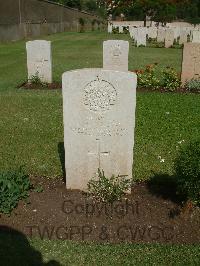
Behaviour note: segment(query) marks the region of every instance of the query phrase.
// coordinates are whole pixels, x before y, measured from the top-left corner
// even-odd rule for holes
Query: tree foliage
[[[178,19],[184,20],[193,23],[200,23],[200,0],[52,0],[70,7],[76,8],[80,10],[85,10],[90,12],[94,12],[102,16],[112,14],[113,18],[120,16],[122,14],[124,14],[127,20],[142,20],[146,21],[146,16],[151,17],[152,20],[161,22],[165,23],[173,20]]]

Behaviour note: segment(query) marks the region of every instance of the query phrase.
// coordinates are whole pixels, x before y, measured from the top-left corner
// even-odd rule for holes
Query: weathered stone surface
[[[26,43],[27,57],[28,78],[29,80],[34,76],[38,76],[42,82],[52,83],[52,69],[51,48],[51,43],[50,41],[40,40],[36,40],[34,41],[30,41]]]
[[[192,42],[195,43],[200,43],[200,31],[196,30],[194,30],[192,36]]]
[[[148,38],[155,39],[157,38],[158,29],[155,27],[149,27],[148,32]]]
[[[169,47],[173,46],[174,40],[174,31],[171,29],[166,29],[165,40],[165,48],[171,48]]]
[[[165,29],[164,28],[160,28],[159,30],[158,28],[157,41],[157,42],[161,43],[159,42],[164,42],[165,40]]]
[[[112,23],[108,22],[108,33],[112,33],[113,29],[113,27]]]
[[[137,30],[137,36],[136,43],[137,41],[137,46],[144,45],[142,46],[146,46],[146,42],[147,28],[145,27],[139,27]]]
[[[123,26],[119,26],[119,33],[123,33]]]
[[[171,29],[174,33],[174,40],[177,41],[180,36],[181,32],[181,28],[179,27],[172,27]]]
[[[184,46],[183,54],[182,71],[181,81],[183,86],[187,80],[196,79],[200,78],[200,43],[185,43]]]
[[[129,47],[129,43],[128,41],[118,40],[108,40],[103,43],[103,68],[109,70],[115,70],[124,71],[128,71],[128,63]]]
[[[136,40],[137,36],[137,28],[135,27],[129,27],[129,29],[130,37],[135,40]]]
[[[96,175],[98,168],[105,170],[106,176],[116,175],[120,174],[132,177],[133,154],[136,100],[136,87],[137,79],[136,75],[130,72],[123,72],[98,69],[84,69],[82,70],[77,70],[64,73],[62,78],[63,86],[64,129],[65,156],[66,178],[66,185],[68,189],[76,189],[87,190],[87,185],[89,180]]]
[[[187,32],[185,31],[181,31],[180,36],[179,43],[180,45],[186,43],[187,43]]]

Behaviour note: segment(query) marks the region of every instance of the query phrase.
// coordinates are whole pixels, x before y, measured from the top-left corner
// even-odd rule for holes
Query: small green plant
[[[177,181],[177,190],[178,194],[184,196],[190,201],[194,204],[199,205],[200,207],[200,140],[192,142],[190,144],[182,147],[178,156],[174,164]]]
[[[31,188],[31,184],[29,178],[29,177],[23,170],[21,166],[18,170],[14,171],[10,171],[0,172],[0,213],[10,214],[12,210],[16,207],[19,201],[19,200],[24,199],[28,197],[28,192]]]
[[[166,90],[171,91],[176,91],[179,87],[180,89],[181,81],[176,71],[171,67],[166,67],[168,68],[164,69],[162,73],[163,73],[163,86]]]
[[[192,79],[186,82],[185,87],[188,91],[195,92],[200,92],[200,78],[198,79]]]
[[[129,32],[129,31],[128,27],[123,27],[123,33],[128,34]]]
[[[119,28],[117,27],[113,27],[112,29],[112,33],[117,34],[119,33]]]
[[[159,88],[160,86],[160,79],[157,77],[156,72],[156,68],[157,64],[153,64],[151,65],[147,65],[144,70],[136,70],[136,73],[138,77],[138,86],[142,88],[149,88],[154,90]]]
[[[112,175],[110,178],[106,177],[103,170],[98,169],[98,181],[94,178],[91,179],[88,183],[88,190],[90,194],[94,196],[97,200],[105,202],[111,203],[117,200],[120,200],[122,196],[127,190],[131,188],[132,181],[125,176],[126,175],[120,176],[116,176]]]
[[[33,74],[29,79],[28,82],[33,85],[37,85],[42,87],[46,85],[44,82],[42,82],[39,76],[39,74],[37,71],[34,76]]]

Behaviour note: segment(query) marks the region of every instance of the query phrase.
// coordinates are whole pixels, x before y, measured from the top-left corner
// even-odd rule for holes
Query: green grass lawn
[[[62,169],[58,152],[58,145],[63,142],[62,101],[61,91],[28,91],[16,89],[16,86],[26,80],[27,75],[26,68],[26,59],[25,40],[6,44],[0,44],[0,165],[0,169],[14,168],[20,165],[24,165],[29,174],[53,177],[62,175]],[[137,93],[136,129],[134,155],[134,179],[148,179],[153,173],[172,173],[173,162],[180,145],[198,137],[200,126],[199,118],[200,110],[200,95],[183,95],[172,93],[164,93],[153,92],[151,93]],[[128,245],[95,245],[75,244],[67,242],[32,240],[33,247],[40,251],[46,260],[54,259],[65,265],[199,265],[199,255],[199,246]],[[160,64],[161,68],[165,66],[173,66],[179,72],[181,68],[182,49],[150,48],[136,48],[131,45],[131,41],[127,35],[109,35],[105,33],[65,33],[49,36],[44,38],[52,41],[53,57],[53,75],[55,81],[60,81],[62,73],[72,69],[93,67],[102,67],[102,44],[105,39],[124,39],[130,41],[129,69],[134,70],[156,62]]]
[[[200,245],[195,245],[191,246],[187,245],[162,245],[154,244],[150,245],[138,244],[119,244],[115,245],[101,244],[90,244],[84,243],[80,244],[72,242],[66,241],[33,240],[29,242],[20,236],[14,238],[4,234],[0,240],[0,247],[5,246],[0,251],[1,265],[4,266],[66,266],[71,265],[75,266],[90,265],[90,266],[97,265],[113,266],[118,265],[137,265],[141,266],[146,265],[146,266],[153,265],[165,266],[172,265],[176,266],[179,265],[185,266],[186,265],[199,265],[200,259]],[[10,256],[6,256],[8,248]]]
[[[43,175],[53,177],[62,175],[62,169],[58,152],[58,144],[63,142],[62,101],[61,91],[28,91],[16,89],[16,86],[26,79],[26,60],[25,41],[11,43],[0,45],[0,57],[1,61],[0,70],[0,111],[1,115],[0,126],[0,168],[16,167],[14,165],[24,165],[28,172],[34,175]],[[180,145],[179,142],[183,140],[187,142],[193,138],[196,138],[200,127],[199,121],[200,103],[200,97],[196,95],[188,95],[152,93],[137,93],[137,106],[135,146],[135,154],[134,179],[147,179],[154,172],[165,172],[171,174],[172,170],[172,162]],[[181,49],[147,48],[136,48],[131,45],[131,41],[127,35],[109,35],[105,33],[63,33],[46,37],[52,42],[53,56],[53,68],[54,80],[60,81],[62,73],[68,70],[89,67],[102,67],[102,44],[104,40],[112,38],[122,38],[130,41],[129,69],[132,70],[140,68],[150,63],[158,62],[162,67],[170,65],[180,71],[182,53]],[[160,157],[166,161],[162,163],[160,161]]]

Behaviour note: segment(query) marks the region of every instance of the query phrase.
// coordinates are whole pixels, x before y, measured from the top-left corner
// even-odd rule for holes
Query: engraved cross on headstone
[[[93,151],[89,151],[88,154],[90,156],[96,156],[98,160],[98,168],[101,169],[102,167],[102,156],[108,156],[110,155],[110,151],[102,151],[101,142],[101,140],[100,139],[96,139],[96,146],[97,148],[95,152]]]

